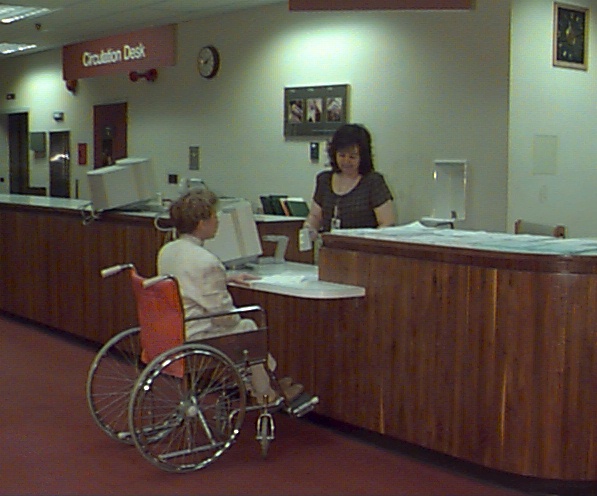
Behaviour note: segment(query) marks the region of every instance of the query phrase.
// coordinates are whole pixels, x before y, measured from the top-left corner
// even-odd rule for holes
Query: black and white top
[[[351,191],[341,196],[332,191],[332,182],[333,172],[328,170],[319,173],[316,179],[316,186],[313,199],[322,209],[322,220],[320,230],[326,232],[331,230],[332,217],[337,217],[340,221],[340,228],[347,228],[377,227],[378,223],[375,214],[374,209],[382,205],[389,200],[394,200],[382,174],[372,171],[362,177],[358,184]]]

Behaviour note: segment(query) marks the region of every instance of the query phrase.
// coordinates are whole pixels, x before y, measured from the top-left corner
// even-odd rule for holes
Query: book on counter
[[[303,198],[293,197],[280,198],[280,202],[284,211],[287,216],[301,217],[306,218],[309,212],[309,206]]]
[[[263,209],[263,214],[276,215],[286,215],[286,214],[282,207],[280,200],[287,197],[287,195],[261,195],[260,199]]]
[[[260,198],[264,214],[289,216],[306,218],[310,210],[308,204],[302,197],[288,197],[288,195],[275,195],[261,195]]]

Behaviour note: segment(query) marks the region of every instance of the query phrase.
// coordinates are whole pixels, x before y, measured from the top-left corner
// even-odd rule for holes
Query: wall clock
[[[220,58],[219,51],[212,45],[202,47],[198,55],[198,69],[201,76],[207,79],[215,77],[219,70],[220,64]]]
[[[580,7],[554,2],[553,65],[563,67],[586,70],[588,65],[588,56],[587,52],[588,44],[588,20],[589,12],[587,8]]]

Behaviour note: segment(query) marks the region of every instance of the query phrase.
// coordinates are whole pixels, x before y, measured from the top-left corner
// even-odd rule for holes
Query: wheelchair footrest
[[[288,405],[286,409],[287,413],[296,417],[300,417],[313,410],[319,402],[319,398],[308,393],[304,392],[296,398]]]

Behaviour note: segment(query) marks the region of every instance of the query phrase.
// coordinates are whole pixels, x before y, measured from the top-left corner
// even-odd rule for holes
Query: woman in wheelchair
[[[178,281],[186,319],[190,319],[210,313],[224,312],[234,309],[234,303],[227,287],[227,282],[233,282],[243,285],[257,277],[247,273],[227,276],[224,265],[216,256],[203,247],[204,241],[214,237],[218,228],[217,205],[218,199],[214,193],[206,189],[196,190],[184,194],[170,206],[170,219],[178,234],[178,238],[165,244],[158,253],[157,266],[158,274],[169,274],[175,277]],[[234,331],[245,331],[257,328],[255,322],[235,314],[210,319],[192,320],[186,324],[186,340],[203,339]],[[263,364],[251,366],[251,383],[248,388],[252,396],[260,403],[276,401],[278,395],[272,387],[269,376]],[[303,392],[303,386],[286,377],[278,382],[287,400],[291,401]],[[273,372],[276,366],[274,358],[268,353],[267,366]]]

